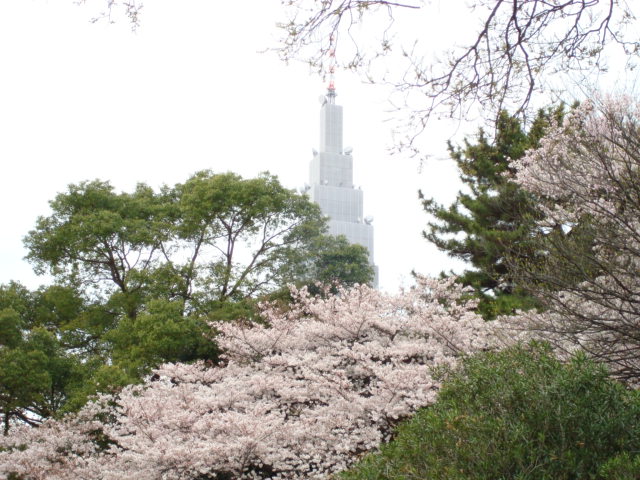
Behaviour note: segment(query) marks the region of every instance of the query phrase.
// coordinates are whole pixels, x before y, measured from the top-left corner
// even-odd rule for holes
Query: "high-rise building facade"
[[[320,136],[319,149],[313,151],[313,158],[310,164],[310,183],[309,194],[311,199],[319,205],[323,213],[329,217],[329,235],[344,235],[350,243],[359,244],[367,248],[369,252],[369,260],[375,271],[375,287],[378,283],[378,270],[374,262],[374,250],[372,218],[363,216],[363,191],[353,185],[353,162],[352,149],[343,147],[343,108],[335,103],[336,95],[335,89],[331,84],[326,95],[321,97],[322,105],[320,112]]]

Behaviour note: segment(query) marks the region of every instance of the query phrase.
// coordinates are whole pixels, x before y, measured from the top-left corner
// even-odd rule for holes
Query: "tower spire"
[[[335,98],[337,95],[335,88],[334,82],[330,81],[327,91],[327,95],[328,103],[333,104],[335,104]]]
[[[327,94],[328,102],[335,105],[335,97],[337,96],[335,86],[335,78],[336,60],[334,42],[334,37],[335,36],[331,35],[329,41],[330,41],[329,50],[329,81]]]

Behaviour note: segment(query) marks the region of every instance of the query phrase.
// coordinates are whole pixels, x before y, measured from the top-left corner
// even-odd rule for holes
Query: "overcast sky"
[[[140,29],[133,33],[126,20],[90,24],[91,6],[103,5],[107,0],[88,0],[89,6],[77,6],[73,0],[1,0],[0,5],[0,139],[2,227],[0,234],[0,284],[14,279],[34,288],[44,279],[35,277],[24,259],[22,240],[40,215],[48,215],[48,201],[72,183],[94,179],[109,180],[118,190],[131,190],[139,181],[155,186],[182,182],[197,170],[232,171],[248,177],[266,170],[277,175],[288,188],[301,187],[308,179],[308,165],[319,138],[319,96],[326,91],[326,83],[302,64],[285,65],[272,53],[263,51],[276,43],[276,21],[283,19],[279,0],[216,1],[206,0],[153,0],[145,3]],[[432,122],[420,142],[430,159],[420,170],[418,160],[389,153],[392,126],[386,89],[365,85],[352,73],[338,72],[336,76],[337,102],[345,107],[345,145],[354,147],[355,181],[365,192],[365,215],[374,216],[375,259],[380,268],[380,286],[389,292],[409,283],[411,270],[434,275],[455,265],[420,236],[427,219],[416,196],[418,189],[448,205],[460,187],[455,170],[446,153],[446,140],[475,132],[475,127]],[[442,2],[430,2],[429,20],[436,26],[423,29],[436,39],[455,34],[449,21],[439,18]],[[465,30],[457,19],[458,33]]]
[[[326,83],[301,64],[286,65],[264,49],[275,44],[275,22],[282,18],[279,0],[256,0],[245,2],[213,2],[206,0],[154,0],[145,4],[141,26],[134,34],[126,22],[90,24],[90,8],[75,5],[71,0],[1,0],[0,5],[0,156],[2,163],[0,194],[3,216],[0,237],[1,284],[14,279],[34,288],[46,279],[35,277],[29,264],[24,261],[23,237],[33,226],[38,215],[48,215],[48,202],[71,183],[94,179],[108,180],[119,190],[129,190],[140,181],[156,186],[181,182],[198,170],[233,171],[249,177],[267,169],[291,189],[308,182],[308,165],[319,138],[319,96],[326,91]],[[449,266],[448,260],[420,237],[426,219],[416,195],[419,188],[450,202],[458,188],[455,171],[449,162],[435,160],[420,173],[417,160],[388,154],[387,148],[392,144],[386,90],[361,84],[353,74],[339,73],[336,79],[338,102],[345,110],[345,144],[354,147],[356,185],[361,185],[365,194],[365,214],[374,216],[376,262],[380,268],[380,287],[392,291],[410,282],[410,270],[434,274]],[[445,142],[449,133],[435,130],[427,136],[437,158],[446,159]]]

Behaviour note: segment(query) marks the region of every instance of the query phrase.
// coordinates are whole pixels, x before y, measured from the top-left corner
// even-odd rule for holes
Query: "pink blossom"
[[[203,364],[166,364],[143,385],[127,387],[119,396],[91,403],[80,414],[58,422],[48,422],[39,429],[23,429],[1,440],[0,473],[15,472],[30,479],[182,479],[229,474],[233,478],[271,478],[286,479],[323,478],[346,468],[360,456],[387,440],[398,421],[434,401],[439,384],[432,378],[432,366],[453,365],[461,355],[496,346],[490,327],[473,310],[476,302],[463,299],[464,289],[450,280],[420,279],[418,287],[393,297],[361,285],[328,298],[311,298],[305,289],[295,293],[296,300],[289,311],[281,312],[268,305],[263,308],[268,326],[237,323],[216,326],[221,333],[216,339],[225,351],[224,366],[213,368]],[[97,430],[113,443],[105,450],[99,450],[94,437]]]
[[[535,288],[537,280],[542,287],[543,299],[549,308],[546,314],[528,314],[527,327],[543,333],[546,337],[567,349],[582,348],[595,357],[607,362],[616,374],[634,382],[640,381],[640,342],[637,334],[640,326],[640,102],[628,96],[609,96],[586,102],[566,115],[563,123],[555,126],[541,142],[539,148],[529,151],[521,160],[512,162],[517,170],[516,181],[540,200],[540,208],[545,217],[541,222],[542,227],[561,227],[565,234],[565,245],[580,245],[577,249],[563,246],[562,240],[551,239],[545,252],[550,266],[544,272],[544,278],[537,273],[525,272]],[[576,237],[580,242],[569,243]]]

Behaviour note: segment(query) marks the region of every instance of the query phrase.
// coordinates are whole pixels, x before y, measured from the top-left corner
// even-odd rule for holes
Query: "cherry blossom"
[[[594,356],[607,362],[618,376],[634,382],[640,379],[640,229],[640,103],[629,96],[594,98],[567,114],[562,124],[555,126],[541,142],[539,147],[513,163],[517,171],[516,180],[538,198],[545,217],[541,224],[542,232],[562,228],[563,235],[546,234],[536,268],[523,270],[522,277],[532,289],[536,290],[548,307],[548,312],[540,315],[528,314],[528,327],[546,333],[546,338],[584,349]]]
[[[462,355],[498,346],[491,326],[473,311],[476,304],[454,280],[420,279],[417,287],[392,297],[362,285],[326,298],[313,297],[304,289],[293,292],[296,301],[285,312],[265,304],[263,325],[239,322],[216,325],[216,340],[226,353],[221,366],[212,367],[203,363],[162,365],[144,384],[125,388],[117,397],[103,397],[88,405],[78,415],[46,423],[38,429],[17,429],[0,442],[0,476],[14,472],[29,479],[161,479],[264,478],[285,479],[324,478],[351,465],[357,458],[390,438],[397,422],[435,400],[439,384],[433,377],[433,366],[453,366]]]

